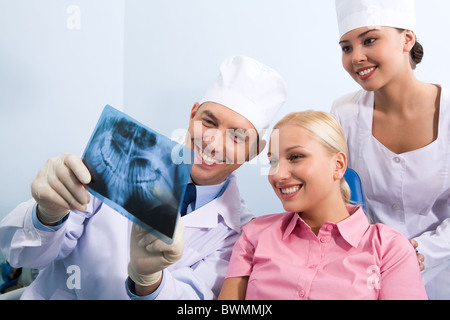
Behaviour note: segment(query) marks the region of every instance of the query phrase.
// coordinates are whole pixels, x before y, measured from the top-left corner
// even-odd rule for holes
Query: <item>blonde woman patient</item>
[[[347,166],[347,144],[342,128],[334,117],[326,112],[307,111],[287,115],[275,126],[271,137],[268,155],[271,165],[268,181],[287,212],[259,217],[247,224],[234,247],[227,274],[219,299],[280,300],[310,299],[317,300],[421,300],[427,297],[414,249],[406,238],[392,228],[381,224],[371,225],[360,207],[349,204],[350,192],[344,177]]]

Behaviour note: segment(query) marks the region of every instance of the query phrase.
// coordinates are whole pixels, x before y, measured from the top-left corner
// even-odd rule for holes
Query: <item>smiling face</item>
[[[415,42],[415,36],[413,32],[409,31],[399,32],[398,28],[382,27],[372,28],[364,27],[350,31],[341,38],[340,45],[342,49],[342,61],[344,68],[356,82],[362,86],[366,91],[375,91],[385,86],[392,81],[403,79],[405,72],[412,72],[409,53]]]
[[[228,108],[216,103],[210,102],[206,102],[200,106],[196,103],[191,112],[191,117],[188,132],[186,139],[186,146],[190,147],[194,152],[194,162],[191,173],[192,180],[198,185],[213,185],[218,184],[226,180],[231,173],[236,170],[244,163],[250,160],[258,154],[256,149],[258,135],[254,127],[251,122],[241,115]]]
[[[272,186],[276,194],[280,199],[285,210],[291,212],[304,212],[312,209],[316,209],[320,206],[327,203],[331,194],[342,201],[340,190],[340,180],[336,175],[336,167],[338,163],[338,155],[332,155],[324,146],[318,137],[303,127],[287,123],[277,128],[278,130],[278,137],[272,136],[270,143],[268,156],[271,164],[271,170],[269,174],[269,182]]]

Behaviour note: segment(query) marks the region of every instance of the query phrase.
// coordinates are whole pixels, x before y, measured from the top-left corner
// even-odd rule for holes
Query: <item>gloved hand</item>
[[[40,171],[31,185],[31,192],[38,205],[37,208],[37,214],[39,219],[43,224],[50,225],[55,224],[67,215],[72,210],[85,211],[90,200],[90,196],[83,184],[88,184],[91,180],[91,176],[88,170],[82,161],[80,157],[68,153],[64,153],[57,157],[49,159]]]
[[[130,261],[128,267],[128,272],[129,276],[134,283],[144,287],[153,285],[158,282],[162,274],[162,270],[177,262],[182,257],[184,246],[184,226],[179,218],[175,231],[173,243],[168,245],[138,226],[133,223],[130,241]]]

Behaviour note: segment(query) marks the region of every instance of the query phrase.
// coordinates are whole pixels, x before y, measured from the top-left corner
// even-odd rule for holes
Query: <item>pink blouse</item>
[[[234,247],[226,278],[249,276],[246,299],[255,300],[283,300],[306,299],[329,300],[333,299],[344,300],[369,300],[373,299],[404,300],[427,299],[415,251],[407,239],[394,229],[380,224],[370,225],[362,209],[351,206],[346,207],[352,216],[337,224],[331,223],[323,224],[317,237],[297,213],[288,213],[264,216],[257,218],[246,225],[241,236]]]

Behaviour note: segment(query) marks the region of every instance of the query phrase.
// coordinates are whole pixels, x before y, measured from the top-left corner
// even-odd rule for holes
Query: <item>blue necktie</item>
[[[195,202],[196,198],[196,188],[194,184],[193,183],[189,183],[187,186],[185,193],[184,199],[183,199],[181,208],[180,212],[181,216],[187,215],[186,214],[187,208],[191,203]]]

